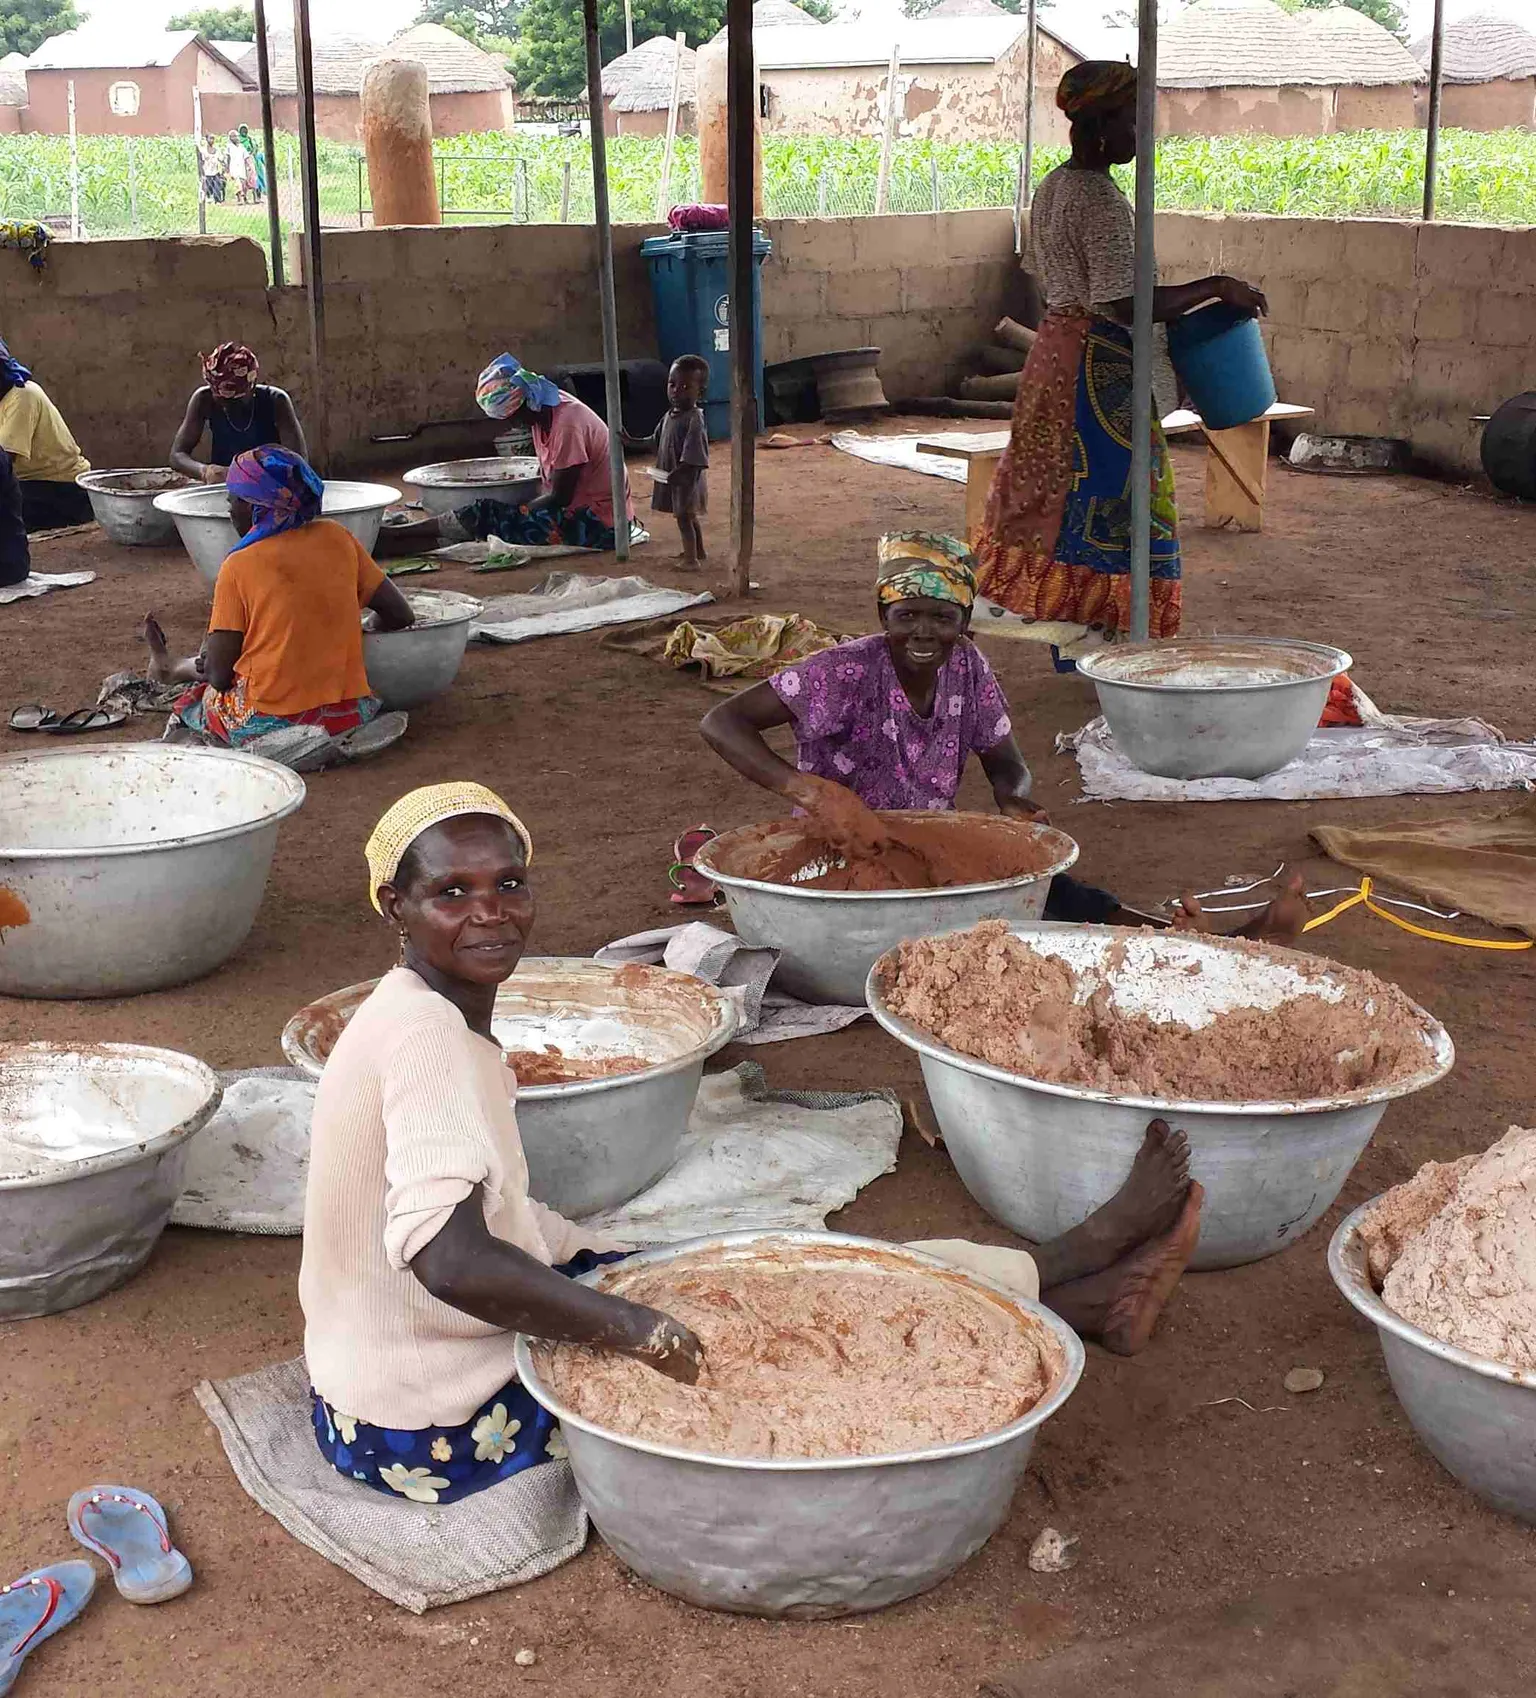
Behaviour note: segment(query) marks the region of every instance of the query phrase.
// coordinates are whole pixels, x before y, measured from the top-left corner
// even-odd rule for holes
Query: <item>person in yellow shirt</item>
[[[74,481],[91,468],[58,410],[45,391],[32,380],[30,371],[12,356],[0,340],[0,447],[9,455],[21,490],[24,522],[27,533],[92,521],[93,514],[88,495]]]
[[[335,740],[373,721],[382,707],[370,690],[364,662],[360,611],[371,608],[381,630],[401,629],[413,623],[412,607],[351,533],[321,515],[322,481],[307,462],[289,450],[270,444],[238,455],[226,479],[232,520],[242,539],[220,567],[207,634],[197,656],[172,661],[165,636],[152,613],[145,620],[152,682],[190,684],[174,706],[170,720],[206,742],[237,747],[290,725],[316,725]]]

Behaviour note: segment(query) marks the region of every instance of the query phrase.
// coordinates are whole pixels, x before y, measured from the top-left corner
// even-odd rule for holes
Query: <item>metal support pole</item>
[[[1022,151],[1016,196],[1014,220],[1015,254],[1022,254],[1024,217],[1031,201],[1034,139],[1034,127],[1037,81],[1037,0],[1028,0],[1025,104]]]
[[[632,0],[624,0],[626,47],[626,53],[634,51],[634,28],[633,23]]]
[[[941,209],[941,197],[940,174],[937,156],[930,152],[931,205],[933,213],[938,213]]]
[[[356,158],[357,176],[357,222],[359,230],[364,228],[364,156],[360,154]]]
[[[728,335],[731,359],[731,505],[733,554],[732,589],[737,598],[749,595],[755,528],[755,442],[757,429],[756,368],[758,354],[753,307],[756,284],[754,246],[755,164],[758,95],[751,0],[728,0],[727,109],[728,145]]]
[[[569,222],[571,191],[572,165],[568,157],[563,163],[562,182],[560,205],[560,222],[565,223]]]
[[[131,135],[127,141],[128,186],[130,215],[130,230],[136,232],[138,223],[137,181],[135,140]]]
[[[325,319],[317,154],[313,82],[313,63],[309,0],[294,0],[295,60],[300,136],[304,239],[304,277],[309,317],[312,378],[314,389],[306,412],[316,425],[310,439],[317,448],[318,469],[323,470],[329,456],[330,444],[325,362]]]
[[[626,480],[622,434],[622,412],[612,242],[601,80],[602,69],[597,0],[583,0],[595,222],[598,250],[602,339],[616,559],[620,562],[628,560],[630,537],[625,494]]]
[[[282,250],[281,215],[278,185],[274,121],[270,79],[269,46],[265,13],[265,0],[254,0],[254,14],[257,76],[266,167],[268,226],[272,281],[275,288],[284,285],[284,260]]]
[[[1137,124],[1132,411],[1131,636],[1141,642],[1149,637],[1152,473],[1152,387],[1154,294],[1157,276],[1154,241],[1157,85],[1157,0],[1140,0],[1137,69]]]
[[[76,123],[76,94],[74,80],[70,79],[67,86],[69,149],[70,153],[71,237],[78,240],[81,234],[78,141]]]
[[[1422,215],[1425,222],[1435,218],[1435,205],[1443,71],[1444,0],[1435,0],[1432,31],[1425,155]]]

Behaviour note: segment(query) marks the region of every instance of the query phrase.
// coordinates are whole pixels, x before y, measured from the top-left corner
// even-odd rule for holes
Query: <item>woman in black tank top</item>
[[[259,363],[251,350],[237,343],[223,343],[202,360],[206,382],[193,392],[170,452],[170,464],[175,470],[206,483],[220,483],[238,453],[275,443],[305,457],[308,453],[305,438],[290,397],[280,388],[258,383]],[[206,465],[193,456],[206,430],[211,438],[210,461]]]

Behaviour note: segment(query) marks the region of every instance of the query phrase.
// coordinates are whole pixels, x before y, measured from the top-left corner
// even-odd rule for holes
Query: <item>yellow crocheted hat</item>
[[[369,870],[369,899],[376,912],[382,912],[378,899],[379,886],[393,880],[405,852],[424,831],[450,818],[482,813],[503,819],[513,828],[523,845],[527,865],[533,862],[532,838],[522,821],[496,793],[475,782],[452,782],[417,788],[399,799],[383,815],[367,841],[364,851]]]

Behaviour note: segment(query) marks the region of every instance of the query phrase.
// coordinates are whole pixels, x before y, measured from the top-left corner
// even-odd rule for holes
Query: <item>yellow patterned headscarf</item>
[[[501,798],[485,786],[472,782],[451,782],[419,788],[403,796],[386,811],[370,835],[364,850],[369,870],[369,898],[376,912],[382,912],[378,899],[379,886],[392,881],[406,851],[424,831],[450,818],[476,814],[490,815],[507,821],[521,840],[527,865],[533,861],[533,844],[526,826]]]
[[[922,531],[902,531],[883,535],[878,546],[879,575],[877,582],[877,597],[880,607],[919,597],[952,602],[966,609],[972,608],[978,590],[971,551],[955,537]]]
[[[1134,67],[1123,61],[1101,60],[1083,62],[1070,68],[1059,81],[1055,103],[1071,121],[1102,113],[1135,97],[1138,76]]]

